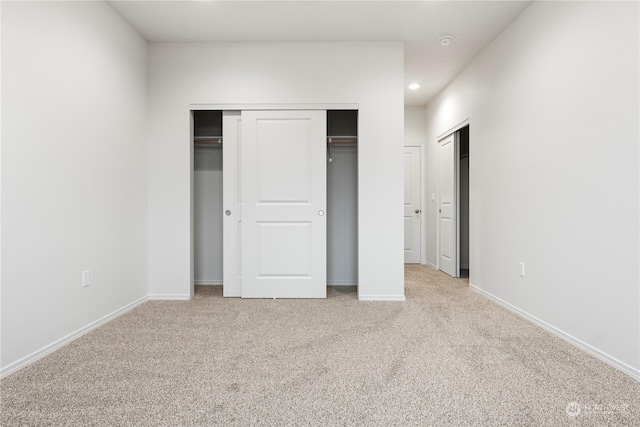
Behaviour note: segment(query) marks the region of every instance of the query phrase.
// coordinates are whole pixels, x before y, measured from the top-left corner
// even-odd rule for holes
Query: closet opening
[[[459,267],[460,265],[459,277],[464,278],[469,278],[469,178],[469,126],[467,125],[458,131],[459,135],[459,157],[458,161],[459,181],[459,204],[458,202],[459,210]]]
[[[241,111],[203,110],[191,110],[193,155],[192,180],[192,275],[193,293],[199,285],[223,285],[221,292],[211,289],[216,295],[220,294],[226,297],[244,297],[242,290],[242,196],[240,168],[241,163],[241,132],[243,115]],[[326,217],[326,254],[326,286],[342,286],[338,292],[357,293],[358,275],[358,110],[326,110],[326,159],[321,160],[326,166]]]
[[[222,285],[223,257],[223,184],[222,111],[192,111],[193,125],[193,241],[194,248],[193,269],[193,285]]]
[[[327,286],[357,286],[358,280],[358,110],[327,110],[327,117]]]

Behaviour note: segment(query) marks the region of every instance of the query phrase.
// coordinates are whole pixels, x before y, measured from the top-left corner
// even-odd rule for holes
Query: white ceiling
[[[118,13],[149,42],[166,42],[341,41],[404,41],[405,47],[405,105],[424,105],[441,90],[478,54],[532,2],[526,1],[349,1],[324,0],[272,1],[215,0],[135,1],[108,1],[111,7]],[[438,39],[441,35],[452,35],[455,41],[448,47],[439,46]],[[423,86],[414,92],[406,88],[410,82],[418,82]]]

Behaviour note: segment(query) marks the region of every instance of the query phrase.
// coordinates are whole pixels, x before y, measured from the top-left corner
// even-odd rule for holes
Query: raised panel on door
[[[277,222],[258,222],[258,251],[259,255],[258,266],[258,277],[264,277],[309,278],[312,274],[312,222],[291,222],[279,221]],[[276,247],[279,251],[273,251]]]
[[[241,156],[242,192],[242,287],[241,294],[243,298],[326,298],[326,171],[325,156],[326,134],[326,111],[279,111],[242,111],[242,127],[243,131]]]
[[[241,125],[241,111],[223,111],[223,210],[223,297],[241,297],[241,228],[242,222],[241,205],[240,151]]]
[[[456,150],[455,147],[455,133],[440,141],[440,172],[439,181],[440,183],[439,194],[439,266],[440,270],[452,276],[456,276],[456,259],[457,255],[456,242],[456,231],[455,214],[456,216],[455,169]]]
[[[420,263],[421,253],[421,210],[422,200],[421,177],[421,147],[405,147],[404,158],[404,240],[405,244],[404,255],[404,263]]]

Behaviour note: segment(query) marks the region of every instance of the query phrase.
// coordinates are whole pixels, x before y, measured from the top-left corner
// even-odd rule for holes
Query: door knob
[[[324,212],[325,213],[323,210],[319,210],[318,213],[319,216],[324,216]]]
[[[414,212],[417,214],[419,214],[421,212],[420,209],[416,209]]]
[[[231,211],[230,210],[226,210],[225,213],[226,216],[230,216],[231,215]]]

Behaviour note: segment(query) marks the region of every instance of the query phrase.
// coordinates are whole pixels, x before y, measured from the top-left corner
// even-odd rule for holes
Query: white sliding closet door
[[[291,111],[272,110],[268,111],[242,111],[241,161],[242,227],[241,251],[242,257],[242,274],[241,297],[246,298],[326,298],[326,166],[325,160],[326,140],[326,111],[313,111],[309,110]]]
[[[224,211],[223,218],[223,246],[224,250],[223,261],[223,297],[241,297],[241,253],[240,249],[241,237],[242,216],[240,164],[241,111],[223,111],[223,207]]]

